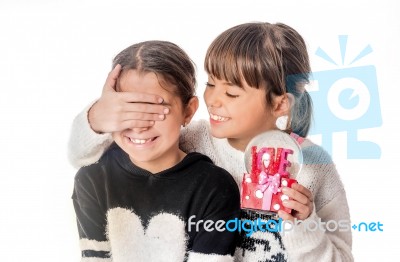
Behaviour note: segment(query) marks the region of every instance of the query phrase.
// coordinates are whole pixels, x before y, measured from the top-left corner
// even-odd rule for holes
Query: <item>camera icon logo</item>
[[[369,45],[360,52],[346,68],[339,68],[317,72],[313,72],[311,76],[311,88],[309,92],[312,98],[314,106],[314,122],[310,131],[310,135],[322,135],[322,147],[331,155],[334,144],[333,137],[333,132],[347,132],[347,159],[379,159],[381,156],[381,150],[379,145],[372,141],[359,141],[357,132],[362,129],[375,128],[382,125],[382,119],[376,73],[376,68],[372,65],[354,67],[347,67],[372,52],[372,48]],[[339,36],[339,41],[342,58],[342,65],[344,65],[348,35],[343,36]],[[333,64],[338,66],[336,62],[331,58],[321,48],[317,48],[316,55]]]

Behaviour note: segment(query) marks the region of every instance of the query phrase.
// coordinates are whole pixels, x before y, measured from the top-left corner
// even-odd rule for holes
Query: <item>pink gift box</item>
[[[292,184],[298,182],[294,179],[289,178],[289,174],[285,168],[290,167],[291,163],[287,159],[287,155],[293,153],[293,151],[289,149],[277,148],[277,151],[273,148],[261,148],[257,153],[257,146],[252,146],[252,169],[250,174],[244,173],[241,189],[241,209],[251,209],[275,212],[283,210],[290,214],[291,209],[287,208],[282,205],[282,201],[290,198],[281,192],[282,186],[291,187]],[[268,157],[264,155],[268,153]]]

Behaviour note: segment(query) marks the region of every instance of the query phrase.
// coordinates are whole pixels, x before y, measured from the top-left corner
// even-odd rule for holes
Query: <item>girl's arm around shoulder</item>
[[[72,126],[68,144],[68,157],[70,162],[73,166],[77,168],[89,165],[94,163],[99,160],[102,155],[107,149],[112,142],[112,137],[110,133],[100,134],[94,132],[91,128],[87,117],[88,111],[92,105],[91,103],[89,106],[78,115],[77,115],[72,124]]]
[[[202,153],[208,156],[210,155],[206,152],[209,147],[211,147],[211,134],[209,124],[207,120],[202,119],[200,120],[196,120],[192,121],[184,128],[181,131],[179,142],[180,144],[180,148],[187,153],[192,152],[197,152]]]

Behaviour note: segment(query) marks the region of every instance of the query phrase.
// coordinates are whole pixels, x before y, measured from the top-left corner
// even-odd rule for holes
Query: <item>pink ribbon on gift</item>
[[[260,184],[256,187],[258,188],[264,193],[263,200],[262,209],[265,210],[270,210],[270,208],[272,200],[272,194],[276,194],[276,193],[280,192],[280,184],[281,178],[280,174],[271,175],[269,176],[263,171],[259,174],[258,184]]]

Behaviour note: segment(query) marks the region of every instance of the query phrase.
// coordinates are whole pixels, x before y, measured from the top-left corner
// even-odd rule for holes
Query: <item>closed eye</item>
[[[216,86],[208,82],[207,82],[205,83],[206,87],[214,87]]]
[[[234,95],[227,92],[225,92],[226,95],[231,98],[236,98],[240,96],[238,95]]]

